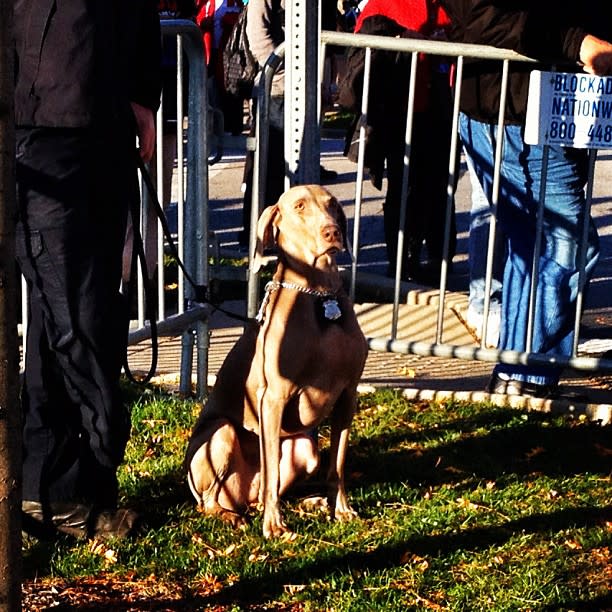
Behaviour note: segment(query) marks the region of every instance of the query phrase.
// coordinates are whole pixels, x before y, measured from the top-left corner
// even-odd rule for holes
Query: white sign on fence
[[[562,145],[580,148],[612,148],[612,77],[600,77],[582,73],[564,73],[532,71],[530,79],[525,138],[526,144],[553,145]]]

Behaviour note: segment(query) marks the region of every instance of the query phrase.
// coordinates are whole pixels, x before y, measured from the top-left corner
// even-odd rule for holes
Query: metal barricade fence
[[[164,159],[176,160],[176,180],[172,181],[176,188],[176,231],[175,239],[178,253],[197,289],[187,282],[181,270],[177,269],[177,298],[176,313],[167,316],[165,302],[167,292],[164,271],[164,239],[161,226],[157,221],[156,258],[157,263],[156,294],[157,331],[159,336],[173,336],[181,333],[180,393],[191,394],[194,346],[196,357],[196,393],[199,398],[206,393],[208,363],[208,306],[197,293],[199,288],[205,288],[208,284],[208,164],[217,160],[220,152],[210,160],[210,116],[205,59],[201,31],[193,22],[186,20],[161,20],[162,35],[166,44],[176,41],[176,59],[177,75],[175,92],[164,92],[176,95],[175,152],[171,155],[164,141],[164,101],[164,96],[157,117],[157,151],[163,152],[155,158],[155,174],[160,204],[165,205],[169,202],[163,202],[165,174],[174,170],[164,165]],[[143,296],[143,278],[138,270],[138,315],[136,328],[130,330],[129,343],[134,344],[151,337],[151,326],[144,321]],[[144,191],[141,219],[141,229],[145,245],[147,230],[151,227],[150,216],[154,215],[148,195]],[[185,116],[185,95],[187,112]]]
[[[411,54],[412,67],[410,79],[406,128],[402,205],[399,225],[402,229],[406,213],[406,195],[411,152],[412,122],[414,111],[416,61],[420,54],[443,56],[454,60],[456,73],[453,104],[453,124],[448,167],[446,225],[444,255],[441,265],[436,333],[433,342],[399,340],[397,335],[401,288],[401,263],[396,268],[393,296],[393,312],[388,336],[368,338],[369,349],[378,351],[525,365],[554,365],[577,370],[593,372],[612,372],[612,360],[577,355],[577,340],[580,328],[580,313],[575,320],[576,339],[572,355],[566,356],[485,348],[492,269],[493,248],[495,236],[495,214],[493,214],[487,256],[484,325],[480,347],[448,344],[442,342],[444,320],[443,313],[446,306],[449,259],[449,224],[460,145],[458,138],[459,103],[465,58],[480,58],[499,61],[503,84],[498,125],[503,125],[510,62],[527,62],[536,64],[534,60],[511,51],[486,46],[322,31],[320,58],[325,55],[325,46],[330,43],[337,47],[365,47],[365,60],[361,114],[364,119],[368,112],[368,91],[370,80],[370,59],[373,48]],[[263,187],[265,183],[268,118],[267,111],[272,78],[284,55],[285,48],[281,45],[266,63],[258,85],[258,113],[256,125],[256,147],[251,226],[251,240],[255,239],[256,220],[263,201]],[[353,260],[350,270],[350,291],[353,298],[359,277],[358,271],[360,252],[360,224],[364,167],[365,122],[361,121],[361,129],[355,191],[355,209],[352,243]],[[258,299],[257,277],[249,272],[248,312],[251,317],[256,312]],[[494,175],[493,211],[497,202],[501,162],[501,139],[498,139]],[[597,151],[591,151],[588,184],[586,190],[588,212],[591,206],[594,165]],[[580,259],[584,267],[587,229],[589,215],[585,215],[585,224]],[[584,270],[580,270],[578,314],[583,303],[584,281]],[[401,262],[404,237],[401,228],[398,234],[398,262]],[[304,82],[305,87],[317,86],[311,82]],[[534,311],[533,305],[529,311],[532,320]],[[538,290],[535,282],[532,291]],[[544,207],[540,199],[540,211]],[[536,244],[536,259],[539,248]]]

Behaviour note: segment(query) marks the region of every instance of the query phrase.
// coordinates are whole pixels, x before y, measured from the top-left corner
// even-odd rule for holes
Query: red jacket
[[[444,30],[451,24],[448,16],[437,0],[368,0],[358,17],[356,23],[355,32],[359,31],[365,18],[375,15],[383,15],[392,19],[405,28],[417,31],[426,36],[430,36],[437,30]]]
[[[391,19],[403,28],[417,32],[426,37],[445,38],[446,31],[450,25],[450,20],[447,14],[437,0],[368,0],[358,17],[356,23],[355,32],[358,33],[368,18],[380,15]],[[427,56],[421,53],[417,70],[415,97],[415,111],[422,111],[426,109],[429,102],[429,89],[430,77],[434,62]]]
[[[196,14],[195,21],[202,31],[204,47],[207,65],[215,71],[219,82],[223,83],[223,71],[219,53],[223,48],[243,6],[242,0],[196,0]]]

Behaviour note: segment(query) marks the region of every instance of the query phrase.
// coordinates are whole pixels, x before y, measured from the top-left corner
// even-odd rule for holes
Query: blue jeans
[[[586,151],[563,147],[549,147],[543,231],[533,323],[532,347],[526,347],[532,262],[536,240],[536,221],[544,147],[524,144],[522,126],[505,126],[499,197],[498,223],[506,241],[507,255],[502,286],[502,315],[499,348],[503,350],[526,351],[550,355],[571,356],[578,287],[578,257],[585,207],[585,187],[588,168]],[[477,121],[461,113],[460,130],[463,144],[487,196],[491,199],[497,126]],[[504,364],[498,364],[493,373],[507,375],[514,379],[539,384],[556,384],[562,369],[557,367]],[[598,236],[594,224],[590,219],[585,271],[588,282],[599,256]]]

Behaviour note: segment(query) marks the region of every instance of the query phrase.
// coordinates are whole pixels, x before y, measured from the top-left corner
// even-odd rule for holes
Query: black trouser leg
[[[385,238],[389,263],[392,273],[395,269],[397,260],[397,251],[398,233],[400,226],[400,213],[404,164],[404,139],[396,137],[389,142],[387,158],[387,189],[385,201],[383,205]],[[414,157],[411,157],[411,176],[408,184],[406,214],[404,229],[404,240],[402,274],[404,278],[412,278],[418,275],[420,255],[423,241],[422,213],[419,213],[414,195],[414,190],[412,185],[414,173],[412,166]]]
[[[28,331],[23,396],[24,439],[23,498],[35,501],[78,501],[110,506],[116,504],[117,490],[116,469],[122,460],[130,429],[129,416],[121,400],[119,389],[120,357],[125,349],[125,320],[118,291],[121,274],[121,257],[128,197],[127,166],[114,146],[105,149],[83,132],[56,130],[19,131],[17,142],[18,161],[17,165],[19,216],[17,232],[17,257],[30,291],[29,306],[31,317]],[[110,164],[113,169],[115,182],[104,171]]]

